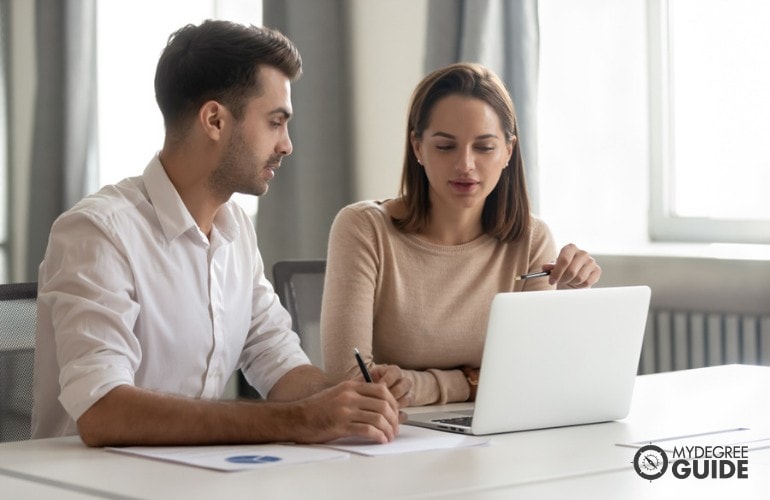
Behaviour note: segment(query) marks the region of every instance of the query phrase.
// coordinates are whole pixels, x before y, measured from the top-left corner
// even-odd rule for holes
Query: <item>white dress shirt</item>
[[[241,367],[247,380],[264,396],[287,371],[309,362],[291,328],[291,320],[266,278],[253,226],[245,212],[232,201],[219,208],[209,239],[199,230],[156,156],[140,177],[129,178],[85,198],[54,222],[44,260],[39,269],[38,321],[35,353],[33,438],[77,434],[76,420],[94,403],[116,386],[127,384],[165,393],[208,399],[220,398],[232,373]]]

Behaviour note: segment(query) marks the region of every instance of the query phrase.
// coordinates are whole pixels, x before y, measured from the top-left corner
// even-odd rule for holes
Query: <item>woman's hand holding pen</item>
[[[369,383],[379,383],[385,385],[397,401],[400,409],[410,405],[413,400],[411,394],[412,381],[404,377],[400,368],[395,365],[375,365],[371,371],[367,367],[365,362],[358,349],[354,348],[354,356],[358,365],[364,380]],[[406,421],[406,416],[403,412],[399,412],[399,421]]]
[[[587,252],[570,243],[561,250],[555,262],[543,265],[543,271],[550,271],[549,283],[560,285],[572,288],[585,288],[590,287],[598,281],[601,275],[601,269],[592,256]]]
[[[371,369],[371,374],[374,382],[384,384],[389,390],[398,403],[399,408],[404,408],[410,405],[412,401],[411,389],[412,385],[412,381],[404,377],[401,369],[395,365],[376,365]],[[406,417],[402,412],[399,417],[402,421]]]

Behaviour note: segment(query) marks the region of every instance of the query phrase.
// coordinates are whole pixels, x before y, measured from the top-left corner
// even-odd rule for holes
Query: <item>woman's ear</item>
[[[506,143],[507,150],[507,154],[508,158],[507,159],[506,166],[510,164],[510,162],[515,145],[516,147],[517,140],[517,136],[513,135],[511,138],[510,142]]]
[[[421,146],[421,141],[416,135],[414,131],[410,131],[410,140],[412,149],[415,156],[419,164],[422,165],[423,163],[420,150]]]

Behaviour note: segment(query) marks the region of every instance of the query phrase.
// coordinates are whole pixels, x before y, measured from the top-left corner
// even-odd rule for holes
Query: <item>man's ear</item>
[[[198,121],[204,132],[207,136],[216,141],[220,139],[225,122],[230,118],[226,108],[217,101],[211,100],[204,103],[200,108],[198,114]]]

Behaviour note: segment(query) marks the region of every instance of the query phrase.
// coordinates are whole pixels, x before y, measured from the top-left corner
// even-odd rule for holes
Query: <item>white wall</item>
[[[382,199],[397,196],[403,160],[406,129],[406,118],[411,92],[424,75],[424,41],[426,29],[427,0],[351,1],[349,7],[352,23],[351,41],[354,82],[353,95],[355,135],[352,139],[355,149],[354,157],[357,174],[354,184],[354,199]]]

